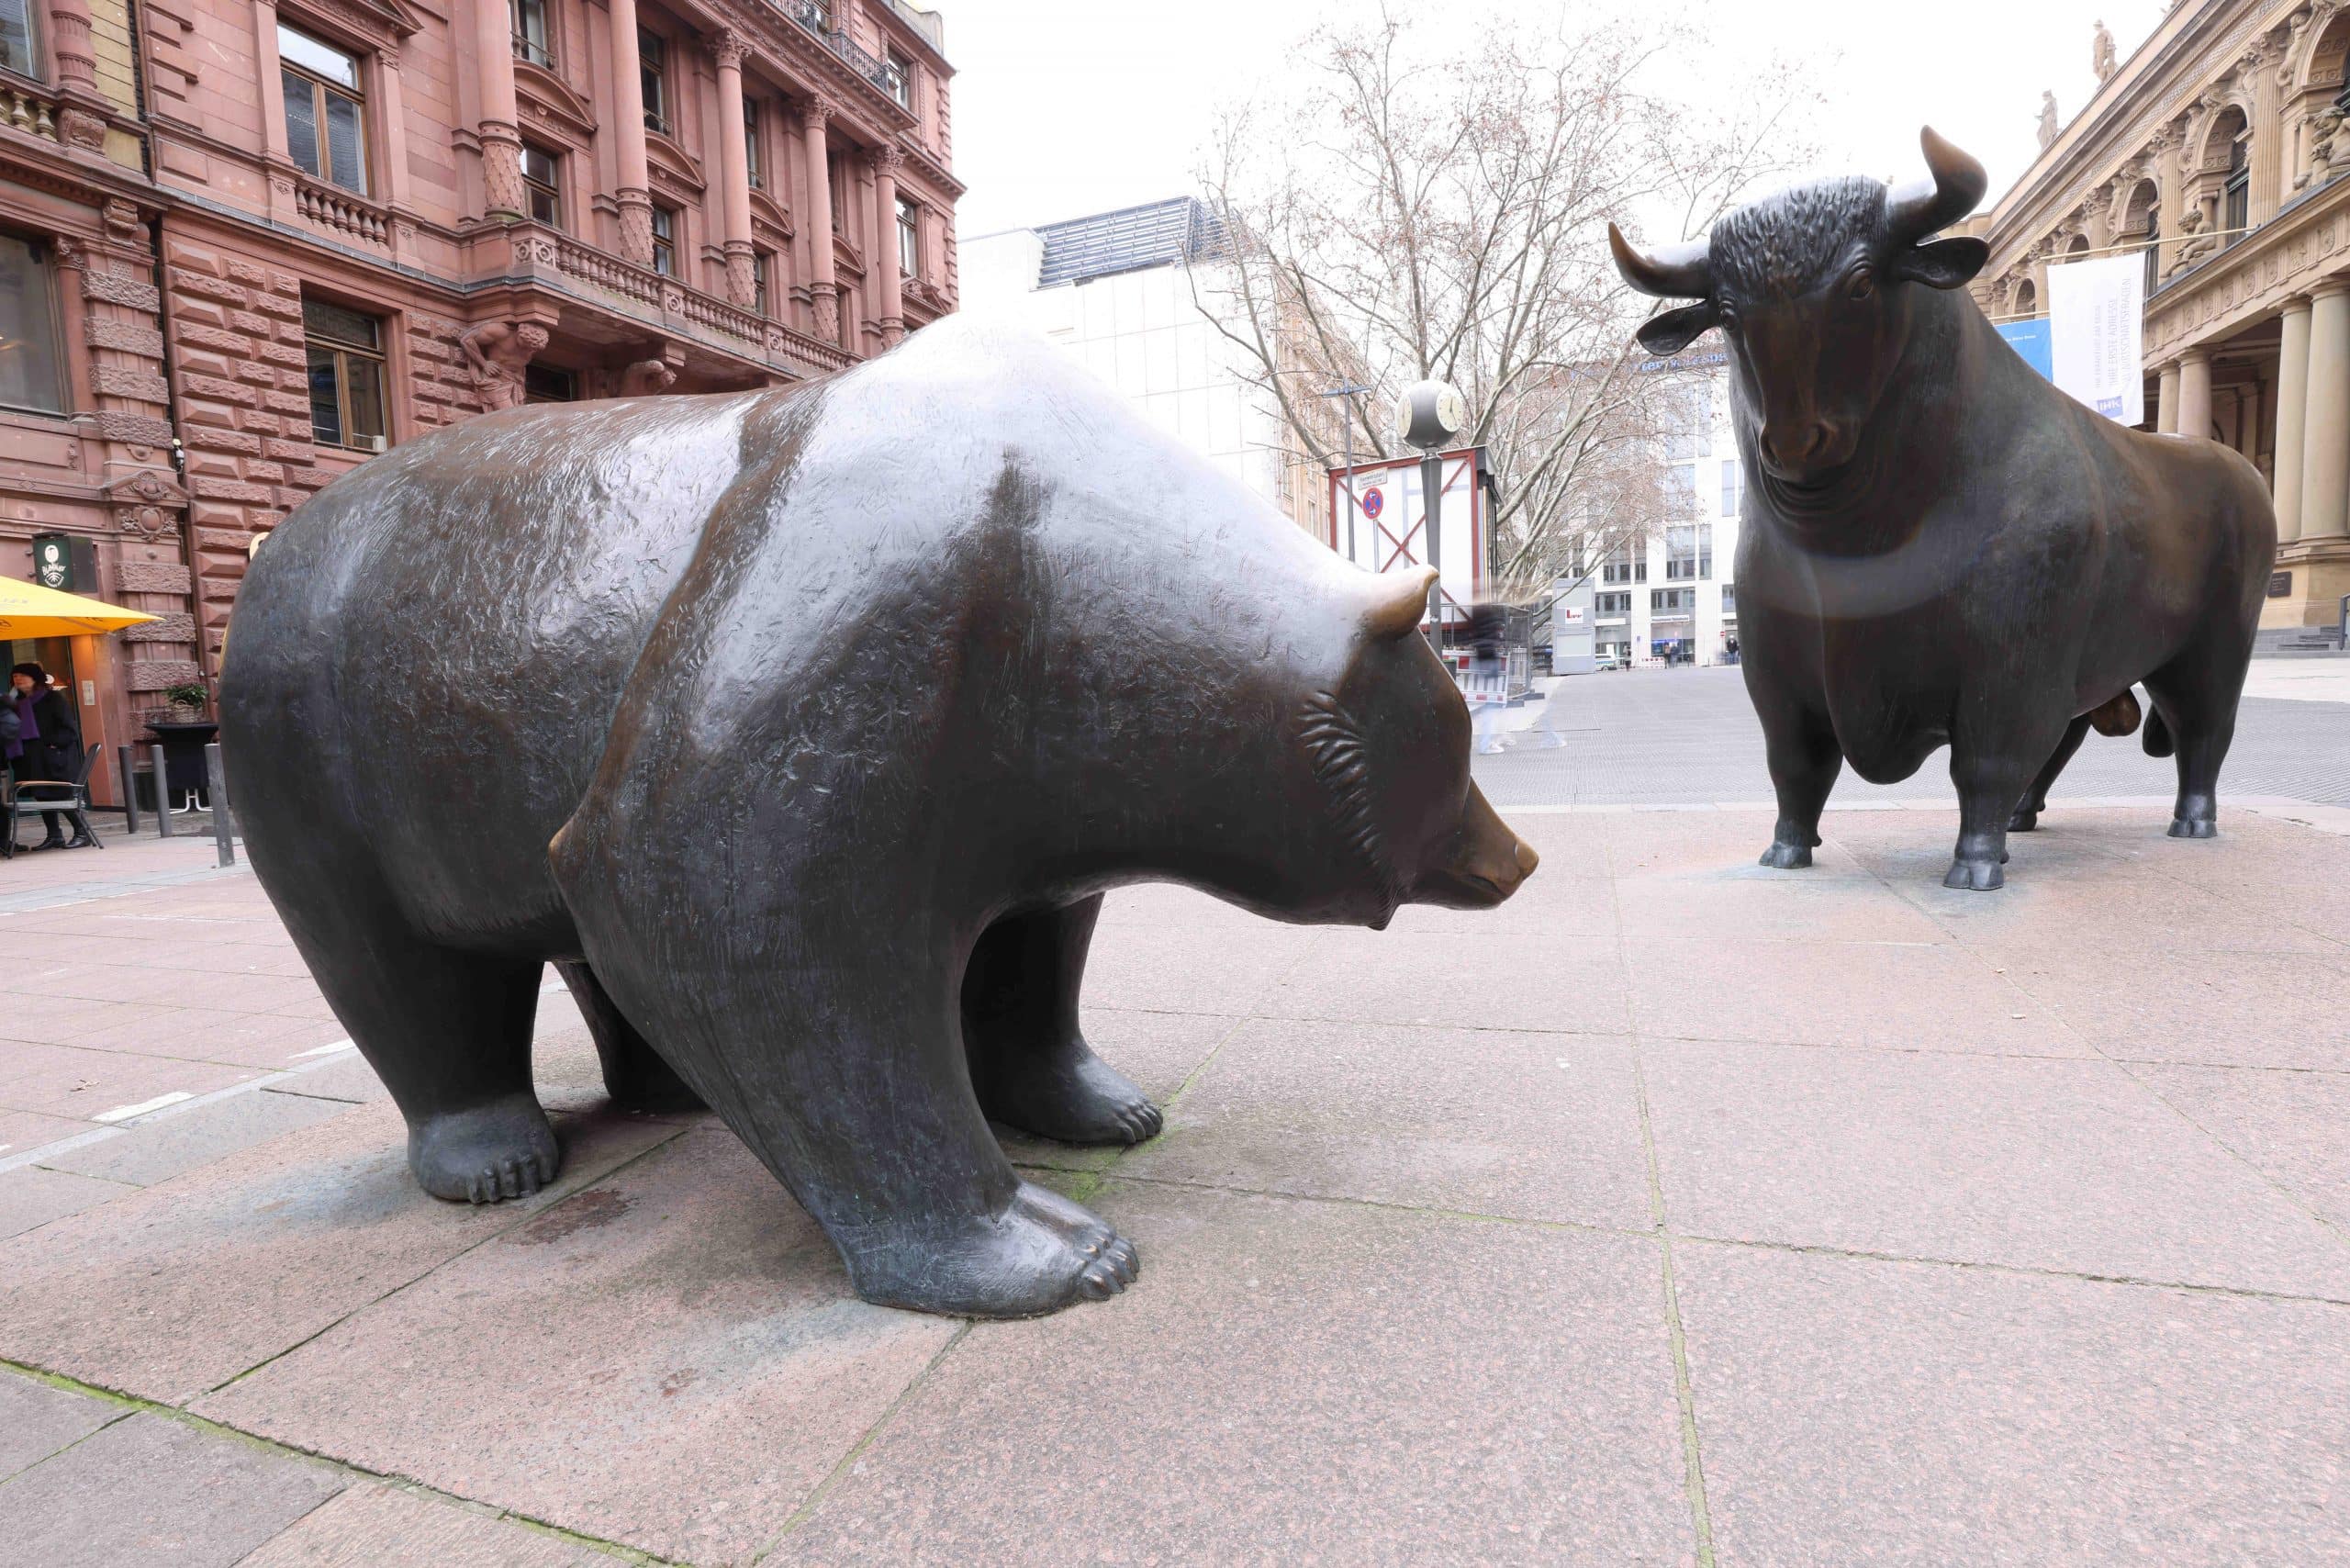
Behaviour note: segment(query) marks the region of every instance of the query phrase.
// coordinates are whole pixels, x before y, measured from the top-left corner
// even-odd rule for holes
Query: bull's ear
[[[1635,334],[1643,347],[1662,358],[1673,355],[1718,321],[1718,312],[1712,301],[1704,301],[1665,311],[1645,322]]]
[[[1955,237],[1912,247],[1896,256],[1891,268],[1896,276],[1946,290],[1960,287],[1974,278],[1987,263],[1989,252],[1986,242],[1977,238]]]
[[[1438,575],[1434,568],[1420,566],[1411,570],[1384,574],[1376,578],[1376,598],[1362,616],[1365,633],[1371,640],[1397,640],[1416,631],[1425,616],[1429,588]]]

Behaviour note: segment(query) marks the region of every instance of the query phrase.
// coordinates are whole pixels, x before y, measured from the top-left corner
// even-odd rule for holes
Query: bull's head
[[[1708,328],[1722,328],[1740,375],[1748,406],[1759,413],[1758,457],[1773,479],[1799,487],[1825,487],[1845,468],[1908,343],[1914,301],[1908,283],[1954,290],[1972,279],[1987,260],[1987,246],[1978,238],[1930,238],[1972,210],[1987,186],[1983,166],[1927,128],[1920,138],[1931,179],[1890,190],[1874,180],[1841,178],[1798,187],[1729,214],[1706,241],[1646,253],[1634,249],[1612,223],[1608,233],[1617,268],[1632,287],[1652,296],[1699,301],[1653,317],[1638,331],[1640,343],[1653,353],[1671,356]]]

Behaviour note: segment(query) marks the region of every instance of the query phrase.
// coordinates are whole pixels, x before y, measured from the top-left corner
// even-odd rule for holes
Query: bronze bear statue
[[[1427,574],[1370,577],[1348,566],[1039,342],[950,320],[826,381],[753,392],[511,409],[405,443],[326,487],[281,526],[244,583],[221,691],[222,725],[253,865],[330,1002],[408,1122],[410,1168],[434,1196],[485,1203],[551,1182],[560,1151],[532,1090],[530,1044],[543,964],[555,962],[583,1006],[616,1099],[706,1101],[822,1224],[866,1300],[959,1315],[1026,1316],[1117,1293],[1136,1275],[1136,1250],[1091,1212],[1016,1175],[988,1122],[1072,1142],[1129,1144],[1158,1131],[1158,1110],[1085,1044],[1077,1001],[1103,892],[1138,880],[1178,880],[1281,921],[1383,925],[1404,902],[1486,908],[1508,897],[1537,862],[1470,782],[1466,707],[1417,630]]]

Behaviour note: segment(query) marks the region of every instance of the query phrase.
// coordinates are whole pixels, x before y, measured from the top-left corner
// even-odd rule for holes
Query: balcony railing
[[[863,50],[833,24],[832,8],[821,0],[771,0],[787,16],[830,48],[849,67],[902,106],[908,95],[901,75],[889,64]]]
[[[685,285],[674,278],[634,264],[553,230],[539,230],[538,258],[550,263],[558,272],[661,313],[677,317],[710,334],[734,341],[760,357],[785,355],[822,371],[844,369],[855,361],[846,351]]]
[[[512,52],[515,58],[548,70],[554,69],[554,61],[550,49],[519,33],[512,35]]]
[[[59,140],[51,104],[12,84],[0,83],[0,122],[40,139],[55,141]]]
[[[296,208],[306,220],[344,240],[379,248],[386,245],[389,228],[386,210],[354,197],[341,189],[303,175],[296,183]]]

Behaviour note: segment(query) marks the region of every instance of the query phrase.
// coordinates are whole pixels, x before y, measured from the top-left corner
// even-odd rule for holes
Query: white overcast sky
[[[1376,12],[1362,0],[937,0],[945,15],[955,80],[955,169],[969,188],[957,207],[958,231],[966,238],[1157,200],[1191,191],[1202,145],[1220,102],[1248,95],[1289,67],[1292,43],[1323,17]],[[1810,57],[1828,96],[1812,131],[1830,170],[1907,177],[1920,172],[1917,129],[1927,122],[1986,162],[1995,199],[2031,162],[2041,92],[2053,88],[2064,120],[2077,113],[2096,84],[2090,66],[2093,22],[2105,20],[2124,60],[2161,20],[2163,0],[1976,0],[1959,7],[1909,0],[1651,0],[1642,15],[1677,14],[1701,28],[1707,41],[1685,62],[1688,91],[1736,84],[1739,62],[1778,52]],[[1505,0],[1494,8],[1542,17],[1595,10],[1590,0]],[[1430,4],[1424,14],[1472,16],[1494,0],[1464,0],[1459,7]]]

